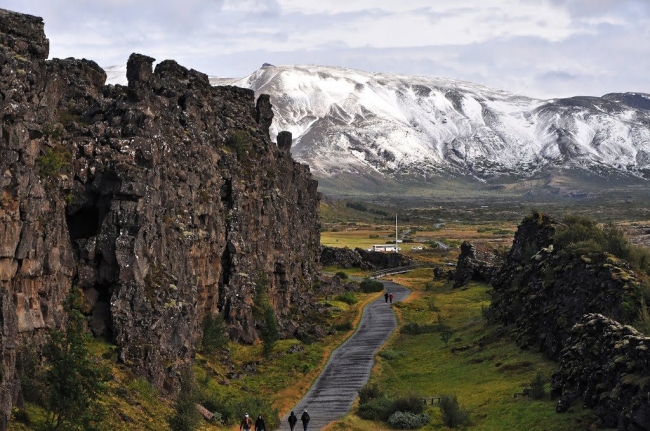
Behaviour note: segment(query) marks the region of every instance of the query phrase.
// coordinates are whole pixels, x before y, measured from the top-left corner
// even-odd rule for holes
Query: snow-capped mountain
[[[471,83],[442,78],[380,74],[342,68],[315,66],[275,66],[267,64],[244,79],[211,79],[214,85],[233,85],[253,89],[257,94],[270,94],[275,115],[271,129],[272,138],[285,129],[293,133],[292,153],[296,159],[309,165],[322,184],[334,186],[343,178],[364,178],[371,183],[431,180],[435,178],[471,178],[492,183],[500,178],[526,178],[559,168],[595,172],[602,176],[615,173],[642,178],[650,173],[650,95],[637,93],[609,94],[602,97],[575,97],[563,99],[539,100]]]
[[[264,66],[242,80],[221,80],[220,85],[229,84],[253,89],[257,94],[270,93],[275,115],[271,132],[272,136],[285,129],[293,133],[292,153],[298,160],[308,163],[317,177],[325,179],[349,173],[397,178],[446,174],[471,176],[483,180],[506,175],[526,176],[556,167],[575,167],[602,172],[613,170],[641,177],[650,169],[650,96],[646,94],[608,94],[601,98],[587,97],[547,100],[534,99],[462,81],[427,77],[377,74],[348,69],[316,66]]]

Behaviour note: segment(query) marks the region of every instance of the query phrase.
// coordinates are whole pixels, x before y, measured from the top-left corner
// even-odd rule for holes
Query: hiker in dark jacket
[[[288,416],[288,421],[290,426],[290,430],[293,431],[295,431],[295,426],[298,420],[296,416],[292,410],[289,417]]]
[[[255,423],[255,431],[266,431],[265,423],[261,414],[260,414],[257,419]]]
[[[240,424],[240,431],[250,431],[251,428],[253,424],[252,420],[249,416],[248,413],[246,413]]]
[[[310,419],[310,417],[306,409],[305,409],[301,417],[301,421],[303,422],[304,431],[308,431],[308,426]]]

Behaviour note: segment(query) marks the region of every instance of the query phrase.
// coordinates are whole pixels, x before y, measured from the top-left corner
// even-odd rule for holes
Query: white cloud
[[[394,72],[466,79],[530,95],[546,97],[573,94],[599,94],[622,89],[650,92],[650,77],[644,71],[650,70],[650,46],[644,42],[650,39],[650,1],[646,0],[236,0],[102,0],[4,0],[3,7],[44,17],[53,56],[90,58],[103,65],[124,64],[130,53],[141,52],[160,60],[172,58],[187,66],[212,74],[224,76],[245,76],[264,62],[307,63],[351,67],[378,72]]]

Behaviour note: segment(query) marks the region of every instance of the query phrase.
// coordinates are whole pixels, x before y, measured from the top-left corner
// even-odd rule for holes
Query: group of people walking
[[[253,422],[248,413],[246,413],[240,424],[240,431],[251,431],[253,426]],[[263,418],[261,414],[260,414],[254,424],[254,431],[266,431],[266,426]],[[304,431],[308,431],[308,426],[310,419],[310,417],[306,409],[305,409],[300,419],[302,422]],[[298,419],[293,410],[288,418],[291,431],[295,431],[295,427],[298,421]]]
[[[390,302],[392,304],[394,296],[392,293],[385,292],[384,296],[386,304]]]

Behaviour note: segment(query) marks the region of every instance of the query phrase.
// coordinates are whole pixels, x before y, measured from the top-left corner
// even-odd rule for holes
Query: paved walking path
[[[397,325],[396,317],[390,305],[386,304],[383,296],[367,305],[364,310],[357,331],[343,344],[333,352],[323,371],[305,396],[293,409],[298,419],[306,407],[311,419],[309,429],[315,431],[321,429],[329,423],[342,417],[349,411],[354,401],[358,395],[357,391],[367,382],[374,362],[374,356],[377,351],[395,329]],[[403,300],[410,294],[410,290],[392,282],[382,281],[386,290],[394,295],[394,302]],[[289,429],[287,419],[289,412],[281,420],[281,430]],[[299,420],[296,429],[302,430],[302,424]]]

